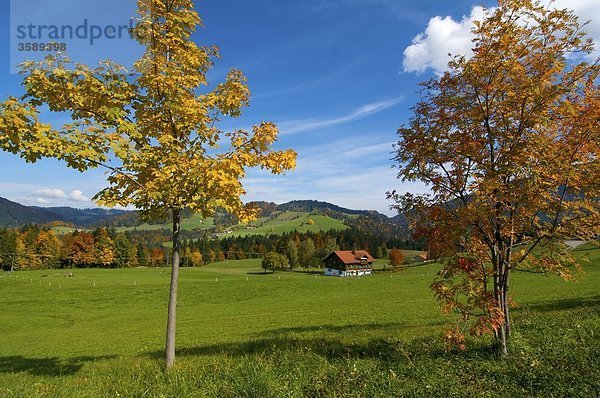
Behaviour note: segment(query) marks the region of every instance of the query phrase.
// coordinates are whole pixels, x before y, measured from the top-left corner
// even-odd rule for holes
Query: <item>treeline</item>
[[[267,236],[257,235],[242,237],[232,237],[217,239],[204,238],[184,241],[182,246],[184,265],[189,253],[200,252],[203,259],[206,263],[217,261],[253,258],[263,258],[268,252],[275,252],[286,256],[291,267],[321,267],[321,260],[334,250],[366,250],[376,258],[387,258],[389,250],[393,248],[416,250],[422,250],[423,244],[412,240],[387,237],[351,228],[343,231],[335,230],[303,233],[295,232]]]
[[[100,227],[91,232],[83,231],[76,231],[70,234],[58,235],[48,228],[44,228],[34,225],[29,225],[19,229],[0,229],[0,267],[6,270],[17,270],[82,267],[94,267],[117,268],[143,266],[165,266],[170,263],[170,249],[163,246],[168,238],[164,231],[117,232],[114,228]],[[351,228],[343,231],[337,230],[301,233],[295,232],[279,235],[214,238],[208,234],[196,239],[187,239],[183,241],[180,257],[182,266],[199,266],[218,261],[255,258],[261,258],[270,252],[275,252],[286,256],[291,267],[303,267],[308,268],[321,267],[321,260],[334,250],[351,250],[355,249],[368,250],[375,258],[387,258],[389,249],[395,248],[410,249],[422,249],[422,245],[414,241],[387,237]]]
[[[0,229],[0,266],[6,270],[23,270],[57,268],[88,267],[97,267],[116,268],[142,266],[159,266],[165,263],[165,248],[158,245],[151,247],[141,242],[137,242],[127,233],[118,232],[113,228],[97,228],[92,232],[76,231],[70,234],[56,235],[51,229],[39,227],[35,225],[29,225],[19,229]]]

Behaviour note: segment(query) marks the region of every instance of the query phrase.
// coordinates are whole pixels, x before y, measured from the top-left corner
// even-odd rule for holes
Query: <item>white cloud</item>
[[[590,21],[583,29],[595,42],[595,50],[591,57],[600,57],[600,1],[596,0],[555,0],[553,6],[558,9],[568,8],[574,11],[575,15],[577,15],[581,24]]]
[[[458,55],[464,55],[468,57],[472,56],[472,33],[473,21],[483,19],[486,12],[492,12],[495,8],[486,9],[480,6],[473,7],[469,16],[463,16],[460,21],[456,21],[449,16],[444,17],[438,16],[431,18],[425,31],[419,34],[413,39],[412,44],[404,50],[403,68],[404,72],[414,72],[421,73],[430,69],[439,75],[447,69],[447,64],[450,58],[447,54]],[[573,10],[574,14],[578,16],[580,23],[590,22],[583,28],[595,42],[596,48],[593,57],[600,56],[600,5],[600,1],[594,0],[557,0],[552,3],[552,7],[560,9],[565,8]],[[550,4],[547,0],[544,4]]]
[[[41,197],[37,197],[35,200],[36,203],[41,204],[47,204],[52,203],[49,200]]]
[[[90,200],[90,198],[84,195],[82,191],[80,190],[74,190],[70,193],[69,197],[71,200],[81,202],[89,202]]]
[[[281,134],[289,134],[324,128],[340,124],[370,116],[380,112],[393,106],[400,102],[404,97],[397,97],[397,98],[369,103],[361,107],[346,115],[341,116],[328,119],[305,119],[278,123]]]
[[[471,11],[470,16],[465,16],[458,22],[454,21],[450,16],[442,17],[438,16],[431,18],[425,31],[419,34],[413,39],[412,44],[404,50],[404,55],[403,68],[405,72],[414,72],[421,73],[429,68],[433,69],[436,73],[441,73],[445,70],[450,59],[448,54],[457,55],[471,55],[472,42],[471,41],[472,37],[471,30],[474,20],[482,20],[485,10],[482,6],[476,6]]]
[[[41,198],[45,199],[49,198],[58,199],[63,199],[68,198],[66,194],[63,190],[59,189],[40,189],[33,192],[34,195],[40,197],[37,199],[41,199]],[[48,201],[44,202],[48,204]],[[43,202],[38,202],[41,203]]]

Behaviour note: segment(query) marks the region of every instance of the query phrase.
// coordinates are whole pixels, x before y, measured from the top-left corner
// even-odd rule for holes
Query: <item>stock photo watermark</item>
[[[136,0],[10,0],[10,73],[18,73],[20,63],[31,60],[38,61],[53,53],[67,54],[70,58],[79,62],[93,62],[108,58],[116,58],[126,64],[131,56],[136,50],[137,46],[130,33],[136,23]]]
[[[84,19],[81,24],[75,26],[71,25],[40,25],[31,23],[27,25],[16,25],[17,36],[16,34],[18,51],[40,51],[51,50],[58,51],[58,49],[65,51],[66,47],[66,40],[71,41],[75,39],[84,40],[92,46],[100,40],[105,39],[111,40],[116,39],[129,38],[129,32],[134,26],[134,20],[130,19],[129,25],[108,25],[102,26],[89,24],[88,19]]]

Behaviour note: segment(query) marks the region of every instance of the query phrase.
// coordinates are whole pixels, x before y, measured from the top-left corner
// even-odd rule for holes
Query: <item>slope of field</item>
[[[208,218],[203,218],[201,215],[195,214],[188,218],[183,218],[181,224],[181,230],[207,229],[214,226],[214,220],[212,217]],[[171,230],[172,228],[171,223],[153,224],[144,223],[137,226],[129,227],[116,227],[115,229],[120,232],[131,231],[139,231],[158,230],[162,229]]]
[[[344,230],[348,228],[342,221],[323,215],[313,215],[303,212],[288,211],[279,214],[274,218],[262,218],[245,226],[241,225],[228,234],[228,236],[241,236],[258,235],[281,234],[291,232],[295,230],[299,232],[306,232],[310,231],[315,232],[333,230]]]
[[[161,371],[169,277],[168,268],[104,270],[58,270],[0,273],[0,299],[4,303],[0,331],[0,397],[207,396],[211,397],[348,396],[375,397],[400,396],[476,396],[503,397],[526,396],[595,396],[600,389],[600,311],[600,250],[583,247],[578,252],[590,251],[593,261],[574,282],[565,282],[555,277],[515,273],[512,283],[514,297],[519,306],[514,311],[514,330],[510,357],[502,359],[491,354],[488,348],[489,338],[469,339],[470,349],[465,352],[444,352],[441,329],[454,318],[442,315],[428,287],[440,266],[429,264],[399,273],[384,273],[358,279],[333,278],[311,273],[285,272],[264,275],[259,260],[229,261],[195,269],[182,269],[178,310],[178,357],[175,369],[167,375]]]
[[[301,232],[337,229],[342,231],[348,227],[341,221],[324,215],[311,215],[305,212],[286,211],[278,214],[276,217],[264,217],[252,222],[248,224],[240,224],[229,228],[224,232],[220,233],[221,236],[237,236],[260,235],[289,233],[295,230]],[[207,229],[211,228],[215,226],[213,218],[204,219],[198,215],[193,215],[192,217],[183,219],[181,226],[182,230]],[[135,227],[116,227],[117,231],[153,230],[164,229],[171,230],[171,224],[143,224]],[[312,219],[312,224],[308,221]]]

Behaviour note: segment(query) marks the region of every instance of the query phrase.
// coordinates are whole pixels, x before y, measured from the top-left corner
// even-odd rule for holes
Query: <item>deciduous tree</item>
[[[97,262],[104,267],[108,267],[112,265],[115,261],[115,247],[113,241],[108,234],[105,228],[99,228],[95,233],[95,244],[97,255]]]
[[[269,269],[273,272],[277,269],[283,269],[289,267],[289,263],[288,258],[284,255],[280,254],[276,252],[269,252],[264,256],[262,260],[261,265],[265,272]]]
[[[549,9],[531,0],[505,0],[483,20],[474,24],[473,57],[454,56],[445,75],[423,83],[422,101],[413,108],[414,114],[408,125],[400,128],[395,158],[401,180],[423,180],[431,189],[431,194],[422,196],[389,194],[397,200],[397,207],[416,216],[418,226],[430,243],[445,250],[444,267],[432,287],[444,310],[457,313],[459,326],[447,332],[448,341],[464,347],[464,334],[467,329],[473,334],[493,333],[501,352],[506,354],[510,334],[509,297],[510,274],[514,271],[553,273],[568,279],[576,261],[562,243],[565,238],[595,239],[599,234],[600,210],[598,204],[600,189],[600,93],[598,87],[599,61],[584,62],[594,46],[571,11]]]
[[[114,62],[106,61],[94,69],[73,62],[64,55],[49,56],[43,62],[25,62],[22,67],[26,95],[21,98],[11,97],[0,105],[0,148],[20,155],[31,163],[43,157],[54,157],[66,161],[69,166],[81,170],[100,165],[107,167],[109,186],[94,196],[98,203],[104,205],[130,205],[139,209],[142,218],[158,218],[170,214],[173,226],[173,252],[165,357],[167,370],[173,366],[175,354],[175,320],[179,264],[181,212],[185,209],[210,217],[218,206],[243,221],[256,217],[256,209],[245,206],[239,198],[245,193],[241,181],[245,176],[246,168],[257,166],[279,174],[295,165],[295,151],[274,151],[271,147],[278,135],[277,126],[263,121],[250,130],[222,131],[219,123],[223,117],[237,117],[249,102],[250,93],[244,75],[237,69],[230,70],[225,81],[207,90],[206,75],[219,51],[214,47],[199,47],[190,37],[201,23],[191,0],[138,0],[139,18],[132,35],[147,51],[134,65],[132,74]],[[43,104],[52,111],[69,113],[72,121],[57,129],[39,119]]]
[[[389,263],[392,267],[394,270],[398,270],[402,269],[404,261],[404,255],[402,251],[402,250],[397,249],[393,249],[389,251]]]
[[[72,235],[65,239],[64,248],[64,254],[67,262],[79,267],[88,267],[97,263],[98,259],[93,236],[89,233],[85,232],[79,232],[75,231]]]

